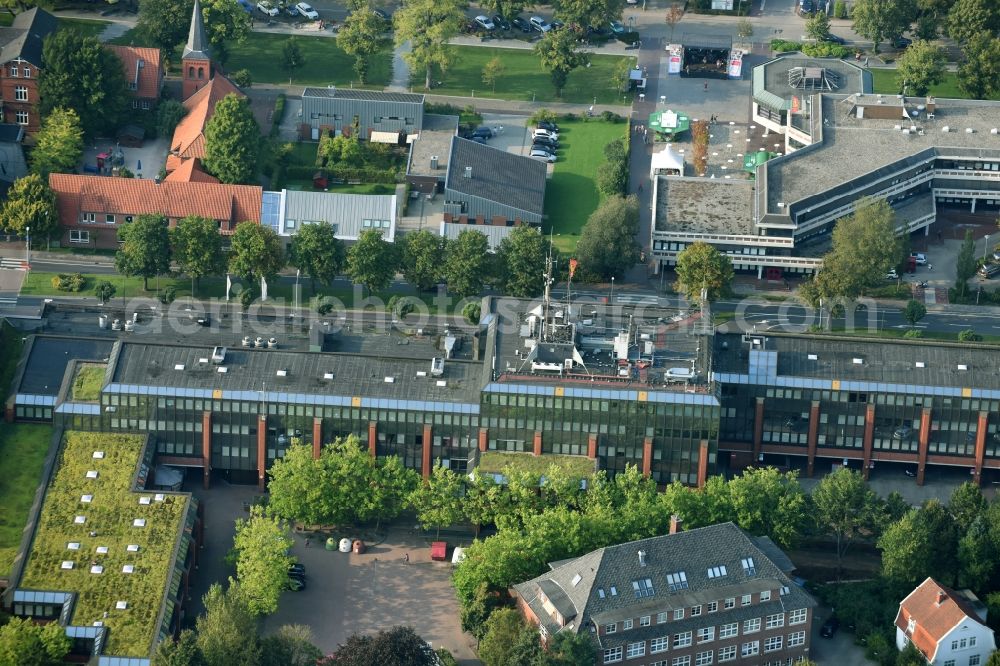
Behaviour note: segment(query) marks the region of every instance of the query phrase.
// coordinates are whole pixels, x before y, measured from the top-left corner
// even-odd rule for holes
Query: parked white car
[[[303,2],[298,2],[295,7],[299,14],[304,17],[311,20],[317,20],[319,16],[318,12],[307,3]]]
[[[256,4],[257,9],[264,14],[270,17],[275,17],[279,15],[279,10],[269,2],[266,0],[262,0]]]
[[[917,265],[927,265],[927,259],[925,254],[921,253],[911,253],[911,257]]]
[[[541,128],[536,128],[533,132],[533,138],[544,137],[553,140],[558,140],[558,132]]]
[[[484,15],[480,15],[475,17],[475,22],[486,31],[492,31],[495,29],[495,25],[492,20],[488,17]]]

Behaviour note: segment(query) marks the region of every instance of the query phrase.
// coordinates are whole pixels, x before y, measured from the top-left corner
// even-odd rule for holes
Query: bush
[[[410,297],[394,295],[388,300],[387,308],[397,319],[402,319],[414,311],[415,306]]]
[[[277,98],[272,118],[272,125],[269,132],[271,137],[275,138],[278,136],[280,124],[282,120],[286,101],[285,93],[280,93]]]
[[[116,288],[114,284],[106,280],[102,280],[95,285],[94,293],[101,303],[105,303],[111,299],[116,292]]]
[[[318,314],[322,315],[326,315],[330,313],[333,309],[333,305],[331,302],[323,300],[318,304],[317,309]]]
[[[840,19],[848,19],[848,12],[846,4],[843,0],[836,0],[834,7],[834,17]]]
[[[52,278],[52,286],[59,291],[72,292],[79,292],[83,290],[86,280],[83,275],[79,273],[73,274],[60,274]]]
[[[971,329],[967,329],[958,333],[958,340],[962,342],[978,342],[983,340],[982,336]]]
[[[478,324],[481,317],[481,304],[477,302],[470,302],[464,306],[462,313],[467,322],[471,324]]]
[[[171,137],[177,125],[183,118],[187,112],[184,106],[178,100],[168,99],[162,101],[157,109],[156,124],[156,132],[159,137]]]
[[[798,42],[784,40],[782,39],[775,39],[771,41],[770,46],[773,51],[780,52],[786,52],[797,51],[802,48],[802,44]]]
[[[541,121],[556,122],[557,118],[557,114],[550,110],[543,108],[538,110],[529,117],[529,124],[535,125]]]
[[[615,113],[609,110],[606,110],[601,113],[601,117],[604,121],[612,123],[617,123],[623,121],[622,117]]]
[[[172,286],[168,286],[162,290],[158,297],[159,300],[162,304],[167,305],[171,304],[176,298],[176,289]]]
[[[836,58],[846,58],[852,54],[852,50],[848,47],[828,42],[818,42],[814,43],[809,43],[802,46],[801,51],[805,54],[811,57],[823,58],[827,57]]]
[[[907,339],[917,339],[923,337],[922,331],[918,330],[909,330],[905,332],[903,337]]]
[[[252,77],[250,71],[244,68],[232,73],[229,77],[239,88],[244,89],[252,87]]]

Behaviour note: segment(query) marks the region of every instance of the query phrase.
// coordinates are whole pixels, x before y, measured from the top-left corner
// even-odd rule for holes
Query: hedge
[[[329,167],[322,169],[314,166],[294,165],[289,165],[283,171],[282,175],[284,179],[293,180],[310,180],[320,170],[328,177],[335,180],[352,181],[359,181],[365,183],[395,184],[397,180],[397,172],[393,170],[387,170],[367,168],[337,167]]]

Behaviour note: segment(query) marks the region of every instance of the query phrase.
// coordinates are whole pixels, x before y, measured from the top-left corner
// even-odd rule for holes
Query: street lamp
[[[26,262],[26,267],[30,268],[30,226],[26,226],[25,230],[26,232],[26,257],[25,264]]]
[[[611,281],[611,292],[610,296],[609,305],[613,306],[614,286],[615,282],[615,278],[616,277],[612,276]]]
[[[985,237],[984,258],[984,260],[987,259],[989,253],[989,249],[990,235],[986,233]]]
[[[628,20],[629,26],[629,30],[630,32],[634,32],[634,27],[635,17],[633,16],[629,16]]]

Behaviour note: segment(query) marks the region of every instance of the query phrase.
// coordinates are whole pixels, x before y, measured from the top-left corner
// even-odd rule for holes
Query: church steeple
[[[207,84],[214,77],[214,66],[210,56],[209,43],[206,38],[200,1],[195,0],[188,39],[182,54],[182,95],[185,100]]]
[[[195,59],[210,60],[208,41],[206,37],[203,21],[203,17],[199,0],[195,0],[189,32],[188,38],[183,52],[182,59],[186,59],[190,58]]]

